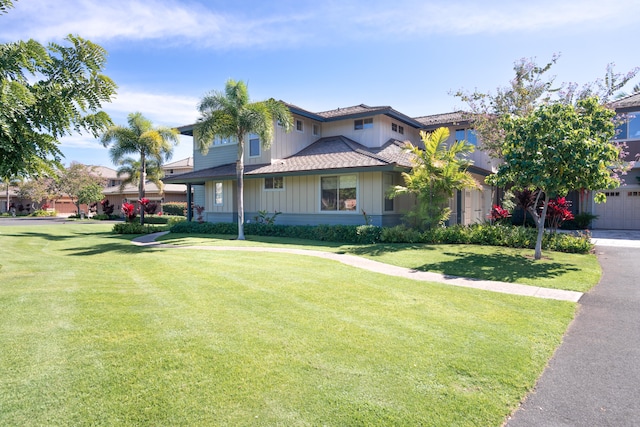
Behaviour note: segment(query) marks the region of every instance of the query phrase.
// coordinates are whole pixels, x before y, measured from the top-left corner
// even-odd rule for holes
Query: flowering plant
[[[144,207],[148,204],[149,204],[149,199],[145,197],[141,198],[138,202]]]
[[[498,222],[504,222],[511,216],[510,212],[506,209],[498,205],[493,205],[489,218],[491,221]]]
[[[133,222],[136,216],[136,212],[135,207],[133,204],[125,202],[123,204],[121,209],[123,213],[127,219],[128,222]]]
[[[574,220],[574,216],[570,210],[571,202],[567,201],[565,197],[559,197],[554,199],[549,200],[547,211],[547,223],[550,228],[555,231],[566,221]]]

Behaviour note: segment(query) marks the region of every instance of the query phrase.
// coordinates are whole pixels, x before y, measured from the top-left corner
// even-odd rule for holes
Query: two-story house
[[[599,204],[591,202],[590,211],[599,216],[593,223],[594,228],[607,229],[640,229],[640,164],[636,164],[624,177],[624,184],[617,189],[605,191],[607,198],[607,203]],[[637,161],[640,154],[640,92],[612,102],[610,106],[615,109],[618,114],[619,123],[615,140],[624,144],[626,154],[625,161]]]
[[[459,130],[466,130],[469,124],[458,117],[450,120],[442,115],[412,118],[387,106],[373,107],[361,104],[356,106],[315,113],[293,105],[288,105],[294,120],[293,130],[287,134],[276,123],[274,138],[269,148],[264,148],[256,136],[250,135],[245,142],[245,217],[249,222],[259,211],[280,212],[278,224],[364,224],[363,211],[375,225],[389,226],[400,223],[402,215],[410,209],[415,202],[411,196],[402,196],[391,199],[386,197],[388,190],[396,184],[402,184],[401,172],[409,171],[412,165],[410,155],[402,149],[406,142],[421,146],[420,131],[432,129],[441,125],[450,127],[452,141],[461,136]],[[165,178],[165,182],[186,184],[193,189],[193,204],[203,206],[205,220],[211,222],[234,222],[237,216],[235,162],[237,154],[236,143],[230,140],[214,140],[206,156],[194,149],[194,172]],[[471,170],[482,189],[462,192],[451,201],[452,213],[450,223],[473,223],[486,219],[491,207],[492,189],[484,184],[484,177],[490,173],[491,162],[485,154],[479,151],[474,154],[475,167]],[[178,128],[183,135],[193,135],[194,124]],[[473,135],[467,131],[465,140]]]

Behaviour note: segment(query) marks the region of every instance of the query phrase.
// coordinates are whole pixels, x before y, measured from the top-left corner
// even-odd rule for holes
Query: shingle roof
[[[636,93],[631,95],[630,95],[615,101],[611,102],[611,107],[617,110],[638,107],[640,107],[640,93]]]
[[[403,150],[404,142],[392,139],[378,149],[371,149],[343,136],[322,138],[299,152],[287,158],[269,164],[245,166],[245,176],[252,176],[287,174],[305,172],[387,167],[392,168],[396,167],[407,168],[411,167],[411,155]],[[235,163],[173,176],[165,179],[164,182],[193,182],[214,178],[235,177]]]
[[[413,118],[417,121],[423,125],[428,127],[442,125],[450,124],[454,124],[464,122],[464,123],[469,122],[468,113],[461,111],[445,113],[424,116]]]
[[[162,168],[180,168],[193,167],[194,165],[193,161],[193,157],[189,157],[184,159],[179,160],[169,163],[164,164]]]
[[[389,106],[380,106],[374,107],[368,106],[364,104],[359,105],[331,110],[317,113],[320,116],[326,118],[333,118],[357,115],[368,114],[374,114],[380,112],[382,112],[393,109]]]

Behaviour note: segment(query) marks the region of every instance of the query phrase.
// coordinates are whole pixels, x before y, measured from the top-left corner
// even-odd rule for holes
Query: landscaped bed
[[[408,280],[371,273],[323,259],[271,253],[185,251],[136,247],[105,224],[68,224],[56,226],[1,227],[0,338],[0,425],[468,425],[499,426],[533,385],[559,342],[577,307],[572,303],[515,296]]]

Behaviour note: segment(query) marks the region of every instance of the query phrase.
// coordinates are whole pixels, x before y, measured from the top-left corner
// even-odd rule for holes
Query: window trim
[[[295,119],[295,128],[297,132],[304,133],[304,121],[300,119]],[[298,128],[298,124],[300,124],[300,129]]]
[[[319,137],[321,135],[320,126],[319,124],[313,123],[312,126],[312,134],[313,136],[317,136]]]
[[[373,119],[374,118],[370,117],[369,118],[357,119],[354,120],[354,130],[359,130],[372,129],[373,127]]]
[[[338,214],[359,214],[360,203],[359,196],[359,184],[360,178],[358,173],[347,173],[345,174],[335,174],[321,175],[318,180],[319,192],[319,204],[318,208],[320,214],[329,214],[333,215]],[[355,201],[356,199],[356,204],[355,209],[351,210],[340,210],[336,204],[336,210],[322,210],[322,182],[323,178],[338,177],[338,190],[339,188],[340,177],[345,177],[349,176],[354,176],[356,180],[355,184],[356,194]],[[339,201],[339,193],[337,194]]]
[[[386,197],[389,187],[393,187],[395,179],[394,174],[389,172],[383,172],[382,180],[383,184],[383,212],[387,213],[391,213],[395,212],[395,197],[390,199]],[[390,183],[387,187],[386,181],[388,177],[390,179]],[[387,203],[390,203],[392,209],[387,209]]]
[[[263,191],[268,192],[272,192],[285,191],[285,181],[284,176],[277,176],[273,177],[263,178]],[[268,179],[273,179],[271,180],[280,179],[282,180],[282,187],[278,188],[268,188],[266,187],[266,183]]]

